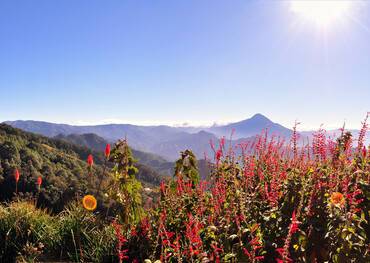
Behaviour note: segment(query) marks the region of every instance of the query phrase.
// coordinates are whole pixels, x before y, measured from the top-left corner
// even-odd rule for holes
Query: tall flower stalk
[[[14,171],[15,187],[15,192],[16,196],[18,192],[18,183],[20,178],[20,174],[18,169],[15,169]]]

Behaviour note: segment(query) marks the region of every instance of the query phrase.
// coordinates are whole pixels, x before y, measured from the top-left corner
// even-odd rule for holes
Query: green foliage
[[[115,246],[116,238],[114,234],[113,229],[109,224],[107,225],[93,214],[84,210],[79,203],[72,203],[63,212],[56,216],[52,216],[44,210],[35,208],[34,203],[30,201],[16,201],[0,207],[0,262],[12,262],[16,257],[21,261],[29,262],[48,261],[53,261],[61,259],[77,262],[114,262],[116,257],[115,252]]]
[[[47,138],[18,130],[4,124],[0,124],[0,158],[1,164],[0,175],[2,179],[0,197],[0,201],[10,201],[14,196],[15,183],[14,176],[14,170],[17,168],[20,172],[20,179],[18,183],[18,191],[20,196],[36,195],[38,191],[36,183],[38,175],[43,178],[43,183],[38,200],[38,205],[52,209],[55,212],[61,211],[65,205],[71,201],[77,195],[81,195],[88,191],[93,191],[97,184],[95,176],[90,177],[86,168],[86,158],[90,152],[90,150],[61,141]],[[94,166],[94,170],[93,174],[100,174],[102,170],[99,166]],[[103,157],[95,159],[96,163],[102,163]]]
[[[72,260],[76,262],[98,262],[109,261],[113,259],[115,253],[114,249],[115,239],[113,228],[109,225],[104,225],[103,222],[92,213],[84,210],[80,203],[73,203],[57,217],[59,218],[58,233],[59,241],[55,249],[61,257]]]
[[[126,228],[130,224],[135,224],[140,220],[144,213],[142,206],[141,190],[142,188],[141,184],[135,177],[138,171],[134,165],[135,161],[132,155],[130,148],[125,140],[119,140],[111,151],[109,160],[114,164],[114,166],[111,172],[111,183],[108,188],[108,196],[118,204],[121,211],[119,215],[121,220]]]
[[[21,202],[13,202],[5,206],[0,206],[0,262],[10,262],[14,257],[19,257],[28,262],[35,260],[46,251],[52,251],[54,246],[58,240],[59,236],[57,232],[57,220],[49,215],[46,211],[35,208],[32,202],[23,201]]]
[[[191,181],[194,185],[198,183],[200,178],[197,166],[197,161],[195,156],[192,151],[188,150],[183,151],[185,152],[181,152],[181,158],[176,161],[175,166],[175,176],[182,176],[186,178]]]

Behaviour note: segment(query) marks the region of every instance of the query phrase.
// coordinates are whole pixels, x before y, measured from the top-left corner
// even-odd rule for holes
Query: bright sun
[[[313,22],[320,26],[326,26],[331,23],[335,21],[339,20],[346,16],[349,12],[352,6],[352,1],[342,0],[292,0],[291,3],[291,10],[295,13],[299,14],[304,18]]]

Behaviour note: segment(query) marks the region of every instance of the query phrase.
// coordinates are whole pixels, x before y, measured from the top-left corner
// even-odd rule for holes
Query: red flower
[[[109,158],[111,149],[110,144],[107,144],[105,150],[105,157],[108,158]]]
[[[129,258],[127,255],[128,250],[122,248],[127,241],[127,240],[122,234],[122,225],[118,224],[116,220],[112,222],[112,224],[114,228],[117,240],[117,253],[119,258],[119,262],[122,263],[124,259],[128,259]]]
[[[166,187],[165,183],[162,181],[160,184],[160,189],[163,195],[165,195]]]
[[[220,140],[220,148],[223,148],[225,144],[225,137],[222,137]]]
[[[19,180],[20,178],[20,174],[18,170],[19,169],[15,169],[14,173],[14,177],[17,184]]]
[[[92,167],[92,166],[94,162],[93,161],[93,157],[90,153],[87,159],[87,162],[90,167]]]
[[[216,157],[215,155],[217,165],[218,165],[223,153],[222,150],[223,149],[219,149],[216,153]]]
[[[42,183],[42,178],[40,175],[37,179],[37,185],[40,187]]]
[[[278,253],[279,253],[280,256],[283,256],[284,250],[284,248],[277,248],[274,250]],[[276,259],[279,260],[281,259]]]
[[[251,258],[252,256],[247,249],[243,247],[242,249],[244,254],[245,255],[249,257],[247,258]]]
[[[296,213],[297,212],[293,211],[292,218],[291,227],[290,225],[290,230],[291,234],[293,234],[299,230],[299,223],[301,222],[297,221],[296,217]]]

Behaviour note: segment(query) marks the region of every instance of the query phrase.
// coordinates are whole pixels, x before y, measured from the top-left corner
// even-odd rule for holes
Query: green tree
[[[200,178],[197,166],[197,161],[195,156],[191,150],[186,150],[182,152],[181,153],[181,157],[176,161],[175,168],[175,176],[182,176],[193,182],[193,186],[199,182]]]
[[[141,192],[142,186],[135,176],[138,172],[138,169],[134,166],[135,160],[129,147],[126,140],[119,140],[111,151],[109,161],[113,162],[114,166],[111,172],[112,182],[110,186],[109,185],[108,195],[120,205],[122,209],[122,213],[120,215],[122,221],[125,227],[131,224],[135,224],[141,219],[144,214],[144,211],[142,207],[142,203]]]

